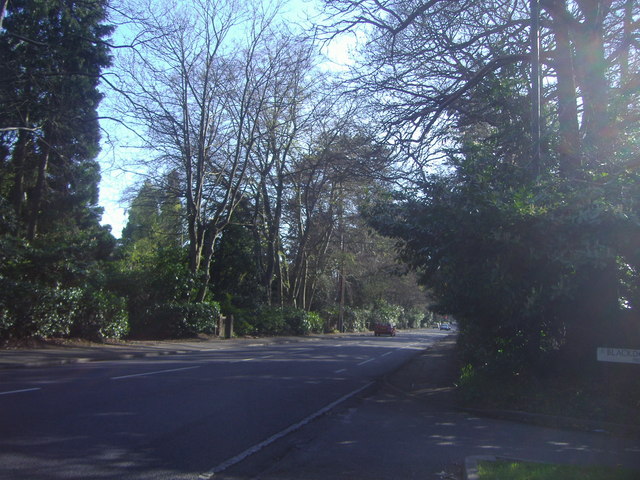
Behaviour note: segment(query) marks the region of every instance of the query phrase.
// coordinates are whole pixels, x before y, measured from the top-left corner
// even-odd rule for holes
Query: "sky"
[[[142,153],[126,145],[134,143],[125,129],[113,121],[103,120],[101,124],[102,130],[102,150],[98,159],[100,163],[102,176],[100,184],[99,205],[104,208],[101,225],[111,225],[113,235],[119,239],[127,220],[128,201],[124,198],[126,191],[140,181],[142,173],[137,173],[127,166],[127,161]],[[351,61],[350,53],[354,42],[350,35],[344,38],[333,42],[323,52],[328,59],[328,68],[337,69],[344,69]],[[316,0],[287,0],[285,8],[286,15],[294,20],[304,18],[309,12],[313,11]],[[113,115],[108,108],[111,92],[106,88],[101,89],[106,96],[100,108],[100,115],[106,117]],[[114,36],[114,42],[118,43],[118,31]]]

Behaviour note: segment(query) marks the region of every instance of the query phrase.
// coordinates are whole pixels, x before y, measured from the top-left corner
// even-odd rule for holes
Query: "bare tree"
[[[526,44],[528,23],[523,2],[493,0],[481,2],[468,0],[456,2],[437,0],[418,2],[399,0],[368,0],[362,1],[340,0],[326,0],[325,5],[330,19],[323,33],[330,35],[356,29],[366,40],[361,52],[361,62],[357,63],[352,81],[352,90],[369,98],[389,142],[422,164],[447,133],[456,105],[487,75],[503,67],[526,59],[526,52],[514,47]],[[496,38],[506,38],[497,49]]]
[[[359,217],[358,206],[362,193],[374,187],[380,180],[390,161],[387,151],[374,141],[372,136],[356,129],[351,122],[353,112],[342,112],[345,117],[324,121],[324,130],[315,136],[308,152],[297,161],[289,183],[292,194],[287,203],[287,242],[291,256],[290,261],[288,298],[289,302],[301,308],[311,308],[321,279],[331,270],[338,280],[336,299],[340,305],[344,305],[345,267],[345,246],[349,241],[349,230],[353,228],[352,219]]]
[[[243,196],[250,159],[258,132],[258,112],[265,107],[264,89],[268,78],[258,65],[261,49],[274,17],[274,12],[252,11],[243,8],[244,3],[233,0],[200,0],[190,7],[165,4],[161,11],[156,4],[148,5],[144,15],[138,15],[140,46],[129,55],[120,89],[127,101],[127,111],[134,122],[142,126],[141,139],[152,154],[147,162],[150,174],[167,171],[178,171],[182,180],[181,195],[184,200],[189,244],[189,264],[192,271],[203,279],[195,301],[204,299],[210,275],[211,261],[216,240],[230,221],[234,211]]]
[[[372,99],[392,144],[403,146],[418,159],[433,152],[431,148],[444,138],[459,112],[467,110],[471,92],[487,78],[506,67],[529,64],[529,2],[525,0],[466,0],[455,2],[443,0],[418,1],[402,0],[324,0],[328,21],[324,33],[330,37],[358,29],[367,38],[362,61],[354,75],[354,88]],[[612,154],[622,127],[618,110],[637,104],[636,81],[630,71],[637,71],[637,40],[639,4],[626,0],[541,0],[542,52],[546,107],[555,111],[559,127],[558,152],[561,174],[572,178],[580,165],[607,161]],[[613,92],[620,94],[624,102],[615,102]]]
[[[283,304],[287,264],[284,257],[284,247],[282,243],[282,218],[288,196],[287,187],[290,183],[289,178],[295,168],[295,161],[298,156],[301,139],[308,136],[310,124],[316,120],[316,107],[318,86],[324,82],[314,69],[317,56],[313,43],[304,40],[297,36],[281,32],[274,35],[263,54],[263,67],[267,81],[264,88],[265,108],[256,112],[257,135],[252,159],[254,167],[253,172],[252,193],[254,213],[253,228],[258,259],[267,303],[274,301]]]

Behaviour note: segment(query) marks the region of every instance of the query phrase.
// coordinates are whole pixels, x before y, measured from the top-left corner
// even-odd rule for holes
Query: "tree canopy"
[[[0,335],[67,334],[80,322],[93,323],[92,334],[106,325],[111,296],[86,302],[84,312],[79,306],[79,299],[89,295],[90,284],[98,288],[96,275],[100,262],[107,259],[115,243],[107,228],[98,225],[102,211],[98,204],[99,165],[96,160],[100,136],[97,108],[102,96],[97,89],[101,72],[112,61],[105,41],[113,30],[106,22],[106,2],[16,1],[7,2],[0,37],[0,55],[3,65],[0,81],[0,207],[2,213],[0,228],[3,260],[0,275],[2,295],[0,302]]]
[[[537,161],[531,153],[530,120],[531,105],[528,2],[507,1],[425,2],[384,1],[358,2],[336,0],[325,2],[328,12],[336,14],[329,32],[363,27],[368,39],[354,84],[363,83],[372,96],[371,108],[383,119],[381,130],[416,161],[414,191],[395,191],[395,201],[380,203],[368,213],[377,229],[398,239],[403,258],[417,269],[437,300],[437,311],[455,315],[462,327],[460,339],[467,359],[475,366],[497,365],[512,371],[539,365],[556,354],[564,354],[576,361],[594,360],[596,345],[638,345],[640,338],[637,297],[638,269],[638,146],[636,138],[638,95],[630,88],[638,72],[638,5],[628,1],[541,1],[541,45],[543,98],[541,159]]]
[[[219,315],[233,313],[243,334],[365,328],[384,316],[406,326],[419,326],[436,313],[458,319],[463,356],[473,368],[519,373],[563,356],[577,362],[593,357],[594,346],[636,346],[640,341],[639,297],[640,235],[638,176],[638,27],[640,8],[633,0],[542,0],[539,22],[533,22],[527,0],[323,0],[321,18],[301,26],[283,20],[281,6],[222,0],[185,2],[11,0],[1,14],[0,56],[6,66],[0,74],[0,213],[1,268],[0,337],[48,334],[181,336],[217,332]],[[143,179],[133,187],[127,225],[118,243],[100,223],[98,202],[100,125],[96,110],[102,98],[98,85],[111,93],[110,114],[133,133],[142,154],[118,159],[124,168],[135,168]],[[331,43],[351,35],[358,43],[351,64],[339,76],[320,54]],[[532,27],[539,23],[541,100],[538,119],[532,75]],[[114,26],[120,24],[118,49],[110,39]],[[19,294],[26,301],[18,306],[8,299]],[[540,139],[532,128],[539,119]]]

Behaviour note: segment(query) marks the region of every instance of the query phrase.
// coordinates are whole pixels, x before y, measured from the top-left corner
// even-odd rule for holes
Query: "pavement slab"
[[[215,479],[238,480],[314,480],[318,479],[379,480],[413,479],[428,480],[461,480],[466,472],[465,459],[477,456],[505,457],[556,463],[619,466],[640,470],[640,437],[529,424],[518,419],[491,418],[479,412],[461,411],[455,407],[454,386],[457,371],[455,363],[455,335],[453,334],[415,356],[412,360],[361,393],[350,398],[315,420],[262,449],[245,460],[215,475]],[[122,345],[54,346],[43,348],[0,350],[0,369],[56,365],[67,363],[123,359],[184,353],[229,348],[233,345],[263,345],[270,342],[322,341],[322,335],[304,338],[289,338],[163,342],[132,342]]]
[[[454,338],[450,337],[427,350],[381,382],[376,390],[363,397],[350,400],[332,412],[242,463],[219,474],[214,478],[229,480],[317,480],[330,478],[340,480],[391,480],[398,479],[447,480],[462,479],[465,473],[465,458],[476,456],[497,456],[555,463],[617,465],[640,470],[640,439],[589,432],[553,428],[480,416],[457,410],[453,403],[453,386],[455,367],[452,363]]]

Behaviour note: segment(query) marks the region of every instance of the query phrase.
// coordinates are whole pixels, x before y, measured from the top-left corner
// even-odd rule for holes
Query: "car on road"
[[[378,324],[374,325],[374,335],[377,336],[384,335],[395,336],[397,332],[396,328],[392,325],[388,323],[386,324]]]
[[[439,327],[440,330],[451,330],[451,325],[448,323],[441,323]]]

